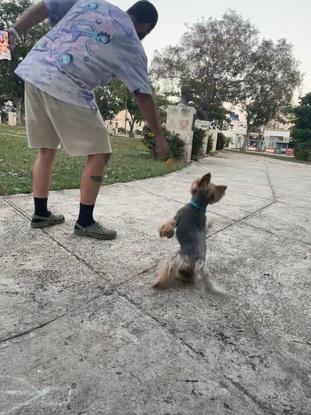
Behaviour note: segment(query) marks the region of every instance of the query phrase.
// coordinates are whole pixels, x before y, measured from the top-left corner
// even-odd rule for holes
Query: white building
[[[238,106],[228,105],[225,107],[231,112],[230,117],[230,123],[229,127],[225,130],[221,131],[226,137],[230,139],[228,149],[238,149],[242,148],[245,138],[247,134],[247,124],[246,115],[244,111]]]
[[[290,132],[289,130],[285,131],[279,130],[278,131],[272,130],[264,130],[263,137],[264,135],[263,149],[268,152],[274,152],[279,149],[288,147],[287,145],[290,141]]]
[[[109,121],[107,120],[105,123],[109,133],[115,135],[117,135],[122,134],[120,135],[128,134],[130,130],[130,125],[129,121],[130,115],[127,110],[122,111],[116,115],[116,117]],[[134,133],[137,131],[142,131],[145,124],[146,123],[143,122],[139,123],[135,123],[134,128]]]

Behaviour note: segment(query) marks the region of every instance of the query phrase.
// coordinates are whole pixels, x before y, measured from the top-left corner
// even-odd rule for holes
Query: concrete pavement
[[[0,197],[0,415],[46,414],[117,415],[223,415],[227,414],[244,415],[310,415],[311,411],[311,213],[311,166],[252,156],[228,153],[193,164],[184,170],[165,177],[103,187],[96,209],[96,216],[104,225],[114,227],[120,235],[115,242],[103,242],[77,238],[72,232],[79,201],[79,190],[51,193],[50,204],[53,209],[66,215],[66,225],[43,231],[30,230],[29,221],[32,211],[32,196]],[[213,233],[208,240],[208,263],[214,279],[232,295],[230,299],[221,301],[207,295],[202,286],[188,287],[178,283],[163,293],[151,289],[156,264],[164,256],[177,250],[176,240],[159,240],[155,231],[162,222],[172,217],[177,209],[189,200],[189,189],[192,179],[209,171],[213,173],[215,183],[229,185],[226,198],[209,210],[208,216],[214,223]]]

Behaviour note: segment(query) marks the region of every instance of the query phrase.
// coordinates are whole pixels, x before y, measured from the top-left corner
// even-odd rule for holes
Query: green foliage
[[[170,150],[170,157],[176,160],[181,160],[184,154],[184,149],[185,145],[183,141],[180,139],[178,134],[174,134],[167,131],[165,135],[166,138],[169,144]]]
[[[121,127],[119,128],[118,129],[118,133],[122,135],[126,135],[127,133],[126,129]]]
[[[206,132],[202,129],[198,128],[194,128],[193,142],[192,149],[192,154],[191,159],[194,160],[198,160],[199,157],[202,152],[203,143],[205,136]]]
[[[234,11],[230,10],[219,19],[204,19],[188,27],[188,31],[183,36],[179,44],[168,47],[160,52],[156,52],[152,67],[152,73],[159,79],[167,79],[191,92],[188,97],[197,110],[197,115],[199,119],[212,121],[214,127],[222,127],[227,121],[228,112],[224,108],[224,103],[241,104],[247,115],[247,122],[249,132],[273,120],[282,121],[295,90],[301,81],[299,66],[293,55],[292,46],[284,39],[274,42],[270,40],[260,40],[259,32],[249,21],[245,20]]]
[[[17,109],[18,121],[20,121],[24,94],[24,83],[20,78],[16,76],[14,72],[16,68],[21,61],[28,53],[39,39],[46,34],[49,28],[47,24],[43,23],[34,27],[26,35],[22,36],[23,41],[12,53],[12,61],[0,61],[0,105],[6,101],[11,100]],[[7,29],[14,24],[20,15],[32,4],[32,0],[13,0],[15,1],[0,2],[0,28]]]
[[[243,148],[246,149],[249,133],[254,132],[259,128],[267,124],[273,120],[284,122],[295,90],[301,83],[301,75],[299,69],[299,65],[293,55],[293,47],[285,39],[281,39],[276,42],[269,40],[264,40],[257,45],[253,52],[250,68],[243,81],[240,86],[241,107],[246,111],[248,131]]]
[[[179,44],[168,47],[160,52],[156,52],[152,65],[152,73],[159,79],[168,79],[178,83],[180,87],[188,86],[192,92],[192,103],[196,107],[199,119],[214,121],[216,125],[221,125],[226,122],[227,112],[223,106],[223,102],[237,102],[237,93],[239,84],[249,66],[253,48],[257,41],[257,30],[249,21],[245,20],[235,12],[230,10],[219,19],[210,18],[201,20],[189,26],[187,31],[183,36]]]
[[[213,148],[213,136],[211,135],[209,135],[208,140],[207,146],[206,153],[209,154],[212,152]]]
[[[144,120],[134,97],[124,84],[117,80],[114,80],[97,91],[96,96],[99,108],[100,111],[104,119],[113,119],[120,111],[127,110],[127,120],[129,127],[129,136],[134,138],[134,129],[136,124],[141,124]],[[165,110],[169,102],[167,98],[154,90],[154,98],[159,111],[161,123],[165,120],[166,114]]]
[[[230,144],[231,140],[229,137],[225,137],[225,147],[228,148]]]
[[[226,141],[226,138],[224,134],[222,133],[218,133],[217,139],[217,143],[216,150],[220,150],[219,151],[224,149]]]
[[[170,132],[164,128],[163,130],[163,134],[167,140],[169,145],[170,153],[170,157],[176,160],[181,160],[183,156],[184,152],[184,148],[185,146],[184,142],[180,139],[178,134],[174,134]],[[155,136],[148,127],[144,127],[143,134],[144,136],[142,141],[146,147],[147,147],[151,154],[154,159],[157,159],[156,150],[155,152],[156,147]]]
[[[295,158],[299,160],[307,161],[311,161],[311,92],[301,99],[300,105],[292,110],[295,118],[294,121],[295,125],[292,131],[292,135],[293,139],[292,143],[295,150]]]

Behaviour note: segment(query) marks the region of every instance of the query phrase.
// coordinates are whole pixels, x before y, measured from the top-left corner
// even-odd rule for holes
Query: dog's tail
[[[153,288],[163,288],[168,285],[171,280],[177,275],[179,271],[182,267],[184,262],[184,260],[180,254],[179,252],[165,260],[161,263],[160,264],[157,271],[157,279],[155,283],[153,284]]]

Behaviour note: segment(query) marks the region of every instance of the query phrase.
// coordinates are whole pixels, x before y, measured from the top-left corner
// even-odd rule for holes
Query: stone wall
[[[194,108],[180,104],[176,106],[170,105],[167,110],[167,119],[166,126],[169,131],[173,133],[179,134],[180,138],[184,141],[185,145],[185,151],[184,158],[187,162],[191,160],[192,147],[193,139],[193,123],[195,112],[196,112]]]

